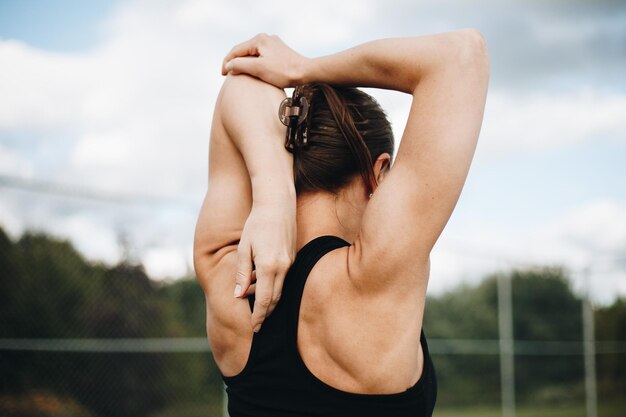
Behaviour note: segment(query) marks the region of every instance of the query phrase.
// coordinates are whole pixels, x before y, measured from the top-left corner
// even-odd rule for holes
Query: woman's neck
[[[355,241],[360,229],[362,216],[367,202],[351,197],[351,193],[342,193],[338,195],[324,192],[317,192],[298,196],[297,203],[297,235],[296,250],[298,251],[307,243],[316,237],[324,235],[332,235],[337,236],[351,243]]]

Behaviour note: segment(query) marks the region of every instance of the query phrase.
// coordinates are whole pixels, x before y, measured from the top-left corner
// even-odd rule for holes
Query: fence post
[[[595,350],[595,330],[593,312],[590,296],[590,288],[589,286],[590,272],[589,268],[585,268],[583,272],[584,286],[585,288],[582,305],[582,312],[584,357],[585,377],[586,405],[586,417],[597,417],[597,398],[596,375]]]
[[[228,397],[226,391],[226,387],[227,386],[223,385],[222,396],[222,417],[229,417],[228,408]]]
[[[511,278],[508,274],[500,273],[497,280],[498,296],[499,341],[500,353],[501,389],[501,395],[502,417],[515,417],[515,395],[514,362],[513,327],[512,298]]]

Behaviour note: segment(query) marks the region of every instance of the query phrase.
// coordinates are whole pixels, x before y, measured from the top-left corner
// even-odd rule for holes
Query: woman
[[[209,187],[197,224],[194,249],[195,269],[206,296],[208,339],[228,390],[230,416],[430,416],[435,403],[436,383],[422,327],[431,250],[450,217],[465,182],[480,131],[489,77],[488,58],[483,36],[473,28],[419,37],[376,40],[327,57],[308,59],[294,52],[275,36],[260,35],[233,48],[224,61],[222,74],[227,76],[217,101],[211,132],[209,163]],[[396,161],[391,165],[394,146],[390,125],[373,98],[350,86],[376,87],[406,92],[414,97]],[[284,87],[296,87],[293,98],[285,101]]]

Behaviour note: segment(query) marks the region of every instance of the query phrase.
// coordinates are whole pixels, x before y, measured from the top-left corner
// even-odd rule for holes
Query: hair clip
[[[306,121],[309,109],[308,99],[300,94],[300,88],[296,86],[291,98],[285,98],[281,103],[279,110],[279,119],[287,128],[285,147],[289,150],[293,150],[296,146],[301,147],[307,145],[307,134],[306,123],[302,123]],[[300,131],[301,140],[298,140],[298,131]]]

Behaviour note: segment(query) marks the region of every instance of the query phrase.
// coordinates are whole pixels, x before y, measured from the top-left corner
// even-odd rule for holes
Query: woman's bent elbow
[[[489,65],[489,60],[486,41],[482,33],[478,29],[472,28],[462,30],[464,39],[463,48],[463,55],[474,63],[488,69]]]

